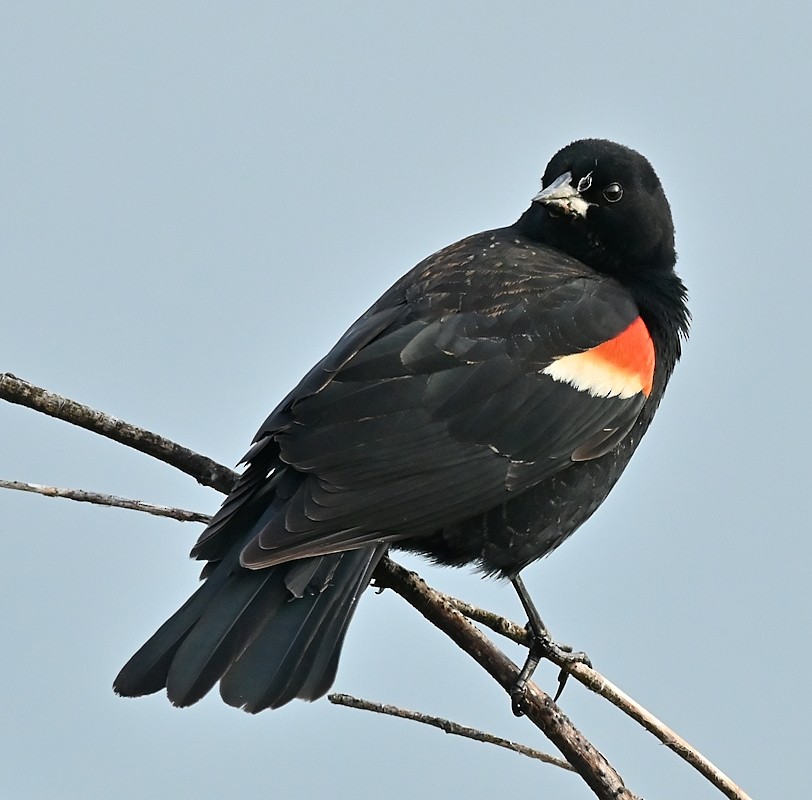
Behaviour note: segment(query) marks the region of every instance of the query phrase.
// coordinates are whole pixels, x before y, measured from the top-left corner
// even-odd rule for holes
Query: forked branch
[[[227,494],[238,476],[234,471],[169,440],[5,373],[0,375],[0,399],[20,404],[99,434],[149,455],[186,473],[203,484]],[[376,582],[395,591],[446,634],[478,663],[509,693],[519,670],[466,616],[515,641],[526,645],[526,629],[512,622],[431,589],[419,576],[404,569],[389,559],[383,559],[375,573]],[[525,715],[555,744],[598,797],[616,800],[633,800],[634,796],[626,789],[621,778],[603,757],[570,722],[548,695],[531,683],[528,687]],[[750,800],[749,796],[699,753],[596,671],[583,665],[574,665],[570,673],[587,687],[606,698],[645,727],[701,773],[725,795],[733,800]],[[90,502],[97,502],[185,519],[207,520],[204,515],[78,490],[67,490],[3,480],[0,486]]]

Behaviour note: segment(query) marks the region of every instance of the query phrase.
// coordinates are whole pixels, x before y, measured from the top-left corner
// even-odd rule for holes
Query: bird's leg
[[[526,687],[541,659],[553,656],[564,664],[559,675],[559,687],[554,698],[555,702],[562,692],[569,673],[566,666],[576,663],[584,663],[591,666],[589,659],[584,652],[573,652],[570,646],[557,643],[552,639],[519,574],[510,579],[528,617],[528,629],[533,637],[529,647],[528,656],[511,691],[511,696],[513,711],[516,716],[522,716]]]

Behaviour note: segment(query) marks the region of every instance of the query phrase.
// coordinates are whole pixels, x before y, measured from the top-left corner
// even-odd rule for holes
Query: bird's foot
[[[574,652],[571,646],[559,643],[552,639],[545,627],[541,633],[532,630],[532,625],[528,625],[528,630],[533,636],[529,649],[528,656],[510,693],[513,713],[517,716],[523,716],[526,688],[536,668],[542,659],[548,659],[558,664],[561,668],[558,678],[558,688],[553,699],[555,703],[562,693],[569,675],[570,668],[576,664],[584,664],[591,667],[591,662],[586,653],[578,651]]]
[[[553,661],[561,667],[558,679],[559,686],[552,701],[557,701],[564,689],[572,665],[580,663],[591,667],[591,661],[584,652],[574,652],[571,646],[556,642],[549,633],[520,578],[517,574],[512,581],[528,615],[527,631],[532,635],[528,656],[510,693],[513,713],[517,716],[523,716],[527,685],[540,661],[545,658]]]

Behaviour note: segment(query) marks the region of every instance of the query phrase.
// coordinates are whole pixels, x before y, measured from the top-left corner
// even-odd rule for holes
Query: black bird
[[[512,226],[473,235],[427,258],[391,287],[349,330],[266,419],[243,461],[247,465],[235,487],[193,548],[193,557],[207,561],[199,589],[126,664],[113,684],[118,695],[141,696],[166,688],[170,702],[183,707],[198,701],[219,681],[224,701],[253,713],[298,699],[316,700],[332,686],[347,625],[375,567],[389,547],[418,552],[445,566],[472,564],[485,573],[518,581],[519,570],[556,548],[597,509],[617,481],[652,420],[687,335],[686,290],[675,272],[674,230],[668,202],[651,164],[637,152],[606,140],[589,139],[571,143],[552,158],[528,210]]]

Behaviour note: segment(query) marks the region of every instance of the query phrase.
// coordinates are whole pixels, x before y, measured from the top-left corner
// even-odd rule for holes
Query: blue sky
[[[755,797],[803,795],[811,692],[798,670],[809,658],[811,544],[806,516],[810,449],[808,335],[810,182],[810,10],[801,4],[740,5],[735,16],[713,5],[485,3],[52,3],[6,4],[0,10],[0,175],[0,368],[174,439],[229,465],[237,461],[268,411],[381,292],[422,257],[468,234],[513,222],[525,208],[553,151],[577,137],[614,138],[647,154],[660,175],[674,211],[680,272],[692,293],[693,331],[658,418],[606,506],[560,550],[524,575],[555,636],[589,652],[597,668],[702,750]],[[195,589],[197,569],[186,557],[199,526],[4,491],[0,496],[4,572],[0,587],[1,663],[0,793],[13,798],[290,797],[310,795],[447,798],[504,796],[591,797],[579,779],[525,759],[418,727],[317,702],[251,717],[224,706],[215,694],[188,711],[173,710],[162,696],[127,702],[112,695],[111,680],[128,656]],[[346,645],[335,689],[444,716],[544,747],[537,731],[511,715],[507,697],[411,609],[388,593],[365,595]],[[1,405],[0,477],[115,493],[212,513],[220,497],[144,456],[21,408]],[[641,796],[717,798],[692,770],[604,702],[571,684],[560,704]],[[522,614],[509,586],[409,559],[435,586],[518,619]]]

